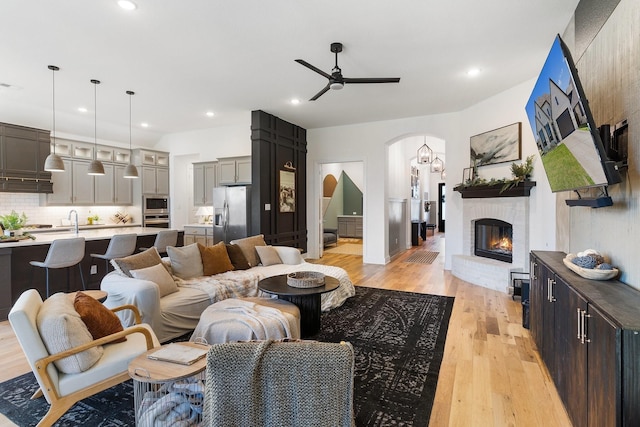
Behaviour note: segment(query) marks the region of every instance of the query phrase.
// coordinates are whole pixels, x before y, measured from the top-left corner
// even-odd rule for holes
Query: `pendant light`
[[[50,172],[64,172],[64,165],[63,161],[61,157],[55,153],[56,147],[55,137],[56,131],[55,106],[55,73],[60,68],[54,65],[49,65],[48,69],[52,71],[52,90],[53,120],[53,124],[51,136],[53,148],[53,153],[50,153],[45,160],[44,166],[44,170]]]
[[[94,85],[94,151],[93,155],[94,159],[89,165],[88,172],[86,172],[90,175],[104,175],[105,173],[103,164],[97,158],[97,86],[101,81],[93,79],[89,81]]]
[[[431,168],[430,169],[431,173],[439,173],[443,171],[444,169],[444,161],[437,156],[436,157],[431,164]]]
[[[427,146],[426,141],[426,135],[424,139],[425,143],[418,149],[417,154],[417,162],[420,164],[427,164],[431,163],[433,156],[433,151]]]
[[[131,112],[132,110],[131,105],[132,97],[135,93],[132,91],[126,91],[126,94],[129,95],[129,136],[130,158],[129,156],[130,162],[126,167],[124,171],[124,178],[134,179],[139,177],[138,172],[136,166],[132,164],[132,147],[131,143],[132,137],[131,138],[132,128]]]

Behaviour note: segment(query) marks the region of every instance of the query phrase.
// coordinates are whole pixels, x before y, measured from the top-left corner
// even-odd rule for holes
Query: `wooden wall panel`
[[[252,111],[252,205],[259,208],[252,211],[252,228],[254,234],[263,233],[268,244],[297,247],[306,252],[307,247],[306,200],[306,130],[263,111]],[[288,162],[295,168],[296,207],[294,212],[279,212],[279,180],[280,172]],[[265,209],[268,204],[271,210]]]

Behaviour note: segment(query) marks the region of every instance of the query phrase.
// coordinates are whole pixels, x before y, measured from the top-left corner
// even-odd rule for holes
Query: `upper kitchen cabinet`
[[[218,159],[219,177],[219,185],[251,184],[252,178],[251,174],[252,170],[252,164],[250,155],[245,157],[223,158]]]
[[[217,175],[218,163],[216,162],[193,163],[193,169],[194,193],[193,198],[194,206],[213,206],[213,190],[218,184]]]
[[[45,204],[50,206],[63,205],[92,205],[117,206],[132,205],[133,181],[123,177],[125,165],[130,161],[131,155],[129,149],[58,139],[56,143],[56,153],[62,157],[65,165],[65,172],[54,174],[52,178],[53,184],[53,194],[47,195]],[[99,176],[88,176],[88,167],[95,154],[96,159],[102,161],[105,171],[105,175]]]
[[[42,193],[52,193],[51,173],[43,171],[45,159],[49,155],[50,131],[8,124],[0,123],[0,175],[3,179],[0,185],[0,191],[7,192]]]
[[[138,149],[133,152],[134,158],[134,163],[140,167],[141,181],[141,189],[143,195],[158,195],[169,196],[169,153],[142,149]]]

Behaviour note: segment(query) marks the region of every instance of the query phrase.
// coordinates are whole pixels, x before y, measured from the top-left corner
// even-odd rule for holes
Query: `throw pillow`
[[[161,263],[161,259],[155,247],[152,247],[144,251],[136,254],[121,258],[112,259],[111,262],[115,270],[129,277],[133,277],[130,272],[131,270],[140,269],[156,265]]]
[[[171,261],[171,263],[173,274],[185,280],[195,277],[203,276],[203,265],[197,242],[189,245],[181,247],[167,246],[167,253]]]
[[[146,280],[153,282],[158,285],[160,297],[162,297],[178,291],[178,287],[175,282],[172,276],[170,275],[162,264],[156,264],[158,265],[136,270],[131,270],[132,276],[137,279]]]
[[[253,236],[241,239],[233,240],[229,243],[238,245],[241,249],[244,255],[247,260],[250,267],[257,266],[260,260],[257,253],[255,249],[256,246],[266,246],[264,239],[264,235],[260,234],[260,235]]]
[[[227,244],[226,249],[231,262],[233,265],[235,270],[246,270],[252,267],[249,264],[240,247],[236,245],[232,244]]]
[[[206,247],[203,245],[198,243],[198,247],[201,255],[204,275],[209,276],[233,270],[234,267],[228,255],[224,242],[220,242],[213,246]]]
[[[56,354],[93,341],[93,337],[73,305],[73,301],[65,293],[58,293],[51,296],[44,301],[37,315],[36,322],[39,333],[49,354]],[[71,374],[78,373],[85,371],[95,364],[101,357],[103,353],[103,346],[97,346],[53,362],[60,372]]]
[[[273,246],[277,252],[283,264],[293,265],[297,265],[305,262],[303,258],[302,258],[300,250],[296,248],[285,246]]]
[[[90,332],[94,340],[122,331],[123,327],[119,319],[116,314],[106,307],[96,299],[80,291],[76,293],[73,305]],[[126,336],[110,342],[114,343],[123,342],[127,340]]]
[[[262,265],[266,266],[278,264],[282,264],[282,261],[277,252],[275,248],[271,246],[256,246],[255,249],[257,252],[260,259]]]

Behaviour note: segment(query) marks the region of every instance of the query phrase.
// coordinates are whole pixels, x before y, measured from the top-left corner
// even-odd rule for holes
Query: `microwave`
[[[155,214],[169,213],[169,199],[165,197],[144,196],[143,201],[143,212],[146,213],[157,213]]]

